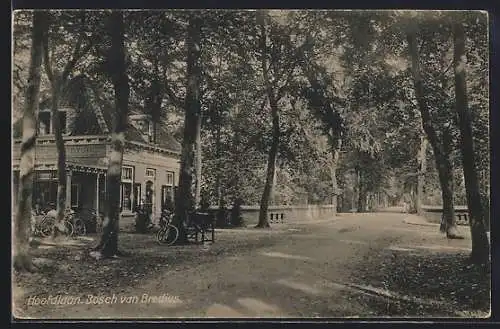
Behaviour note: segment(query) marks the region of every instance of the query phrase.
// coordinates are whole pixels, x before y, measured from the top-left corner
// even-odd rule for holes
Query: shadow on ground
[[[473,266],[468,261],[470,253],[463,251],[458,252],[446,250],[440,252],[399,250],[385,250],[381,252],[368,254],[353,273],[353,280],[363,286],[370,295],[366,295],[361,302],[377,316],[421,316],[444,317],[488,317],[490,310],[491,273],[489,265],[485,267]]]
[[[274,245],[277,241],[274,235],[287,233],[270,231],[254,236],[234,238],[234,234],[219,234],[215,244],[203,245],[169,246],[159,246],[151,235],[137,234],[120,234],[120,243],[127,255],[121,258],[96,260],[88,255],[95,242],[89,238],[69,243],[61,243],[57,245],[41,244],[32,250],[35,264],[38,268],[37,273],[21,273],[15,272],[13,276],[13,285],[23,290],[23,296],[12,296],[19,301],[17,307],[23,309],[27,302],[27,296],[68,295],[77,296],[93,293],[102,295],[122,292],[155,279],[159,273],[167,271],[180,271],[195,264],[214,263],[218,257],[226,257],[236,252],[241,253],[250,252],[255,249]]]

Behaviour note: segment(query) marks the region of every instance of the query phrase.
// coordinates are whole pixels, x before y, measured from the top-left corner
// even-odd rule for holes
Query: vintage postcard
[[[490,234],[489,67],[488,13],[481,11],[340,10],[18,10],[13,12],[12,47],[12,308],[13,320],[191,319],[384,318],[489,318],[491,307]]]

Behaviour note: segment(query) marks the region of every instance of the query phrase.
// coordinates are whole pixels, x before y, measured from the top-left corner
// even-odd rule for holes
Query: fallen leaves
[[[382,252],[370,252],[354,273],[357,281],[361,284],[377,286],[382,286],[394,293],[413,297],[413,302],[403,301],[396,303],[388,301],[384,303],[373,299],[365,299],[364,304],[375,310],[378,315],[405,316],[463,316],[463,314],[482,314],[490,309],[490,288],[491,275],[488,269],[472,266],[468,262],[469,253],[463,251],[459,252],[447,250],[439,253],[424,250],[417,253],[409,253],[402,251],[386,250]],[[432,308],[422,304],[419,300],[438,301]]]
[[[14,272],[13,284],[26,290],[32,295],[53,295],[58,292],[74,296],[99,295],[129,291],[159,277],[160,272],[171,271],[183,271],[191,266],[201,264],[213,264],[220,257],[234,255],[236,250],[239,254],[249,252],[257,248],[271,246],[276,243],[276,236],[282,234],[291,234],[284,231],[271,234],[245,234],[239,233],[237,240],[233,232],[217,232],[216,243],[211,245],[159,246],[153,236],[144,234],[130,234],[124,233],[120,235],[120,247],[125,249],[128,257],[108,258],[102,258],[98,253],[90,251],[94,240],[86,239],[77,244],[68,243],[48,249],[43,248],[43,243],[33,250],[33,255],[38,266],[38,272],[32,274]],[[40,312],[42,317],[44,309],[32,308],[26,309],[25,293],[23,296],[12,296],[18,300],[19,307],[24,308],[26,312]]]

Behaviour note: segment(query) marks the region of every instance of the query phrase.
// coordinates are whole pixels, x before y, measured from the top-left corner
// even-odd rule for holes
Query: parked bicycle
[[[50,236],[56,223],[56,211],[53,209],[48,211],[43,214],[41,220],[35,220],[34,227],[34,235],[45,237]],[[65,210],[63,222],[63,226],[59,228],[59,232],[67,236],[72,236],[75,232],[73,223],[74,221],[74,211],[69,208]]]
[[[31,231],[33,236],[40,237],[46,237],[50,235],[52,231],[52,227],[50,222],[48,220],[44,220],[45,218],[39,213],[34,211],[32,212],[31,223]]]
[[[95,209],[89,208],[83,208],[75,214],[74,221],[73,223],[75,228],[75,235],[85,236],[88,233],[102,233],[102,219]]]
[[[159,223],[160,225],[160,229],[156,235],[157,242],[160,244],[170,245],[174,244],[177,240],[179,235],[179,230],[176,226],[172,224],[173,217],[173,213],[168,211],[162,211]]]

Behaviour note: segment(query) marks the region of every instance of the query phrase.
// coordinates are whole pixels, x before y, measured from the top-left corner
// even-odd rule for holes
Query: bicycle
[[[86,225],[85,225],[84,221],[79,218],[75,218],[77,219],[73,219],[73,226],[74,228],[73,235],[84,236],[86,235],[87,231]]]
[[[63,221],[63,229],[58,228],[59,232],[71,237],[75,233],[73,224],[74,220],[74,210],[67,208],[65,211]],[[55,221],[56,217],[54,211],[49,211],[45,213],[40,223],[42,229],[42,233],[45,237],[50,235],[52,231],[54,226],[56,225]]]
[[[160,229],[156,235],[157,242],[160,244],[170,245],[174,244],[177,240],[179,235],[179,230],[176,226],[171,223],[173,218],[173,214],[169,212],[163,211],[160,218]]]
[[[45,214],[32,212],[31,223],[31,231],[33,236],[40,237],[46,237],[50,235],[52,231],[52,227],[48,221],[43,217],[41,219],[36,217],[43,216],[45,216]]]

